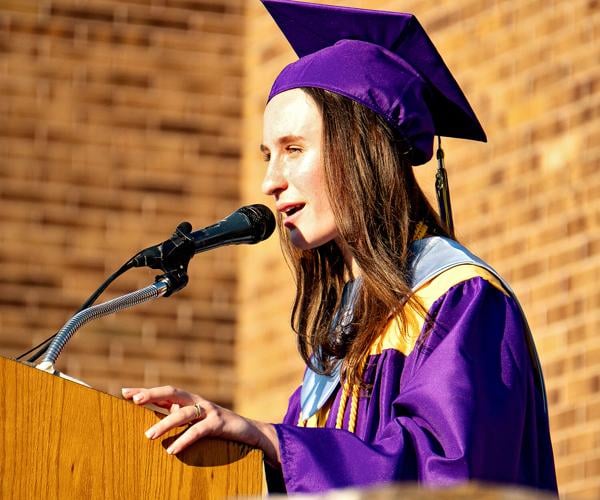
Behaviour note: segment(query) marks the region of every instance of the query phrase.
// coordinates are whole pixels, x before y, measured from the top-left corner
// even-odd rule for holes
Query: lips
[[[296,214],[304,208],[305,204],[303,203],[288,203],[277,207],[278,211],[284,215],[286,223]]]

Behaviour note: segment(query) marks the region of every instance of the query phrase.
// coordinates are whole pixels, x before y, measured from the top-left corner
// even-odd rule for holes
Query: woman
[[[187,423],[191,425],[166,451],[176,453],[205,436],[219,436],[262,448],[267,462],[282,474],[287,492],[310,491],[411,480],[431,485],[446,485],[472,479],[529,486],[557,491],[541,374],[524,317],[510,289],[492,269],[452,240],[452,229],[435,214],[416,182],[411,167],[430,160],[435,134],[486,140],[472,109],[421,27],[412,16],[276,0],[263,1],[302,58],[284,69],[275,82],[265,111],[262,151],[268,164],[262,190],[274,197],[286,253],[296,272],[297,292],[292,321],[307,368],[303,385],[292,395],[284,423],[275,425],[249,420],[193,394],[175,388],[125,389],[123,395],[141,405],[150,402],[169,408],[172,413],[145,433],[152,440],[172,428]]]

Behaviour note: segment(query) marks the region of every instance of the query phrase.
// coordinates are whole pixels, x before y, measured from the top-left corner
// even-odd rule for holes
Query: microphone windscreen
[[[254,204],[239,208],[238,212],[243,214],[248,218],[253,229],[252,234],[252,241],[249,243],[257,243],[270,237],[274,230],[276,225],[275,217],[270,209],[264,205],[260,204]]]

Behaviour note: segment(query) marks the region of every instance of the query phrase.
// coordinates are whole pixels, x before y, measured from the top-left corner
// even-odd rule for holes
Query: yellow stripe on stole
[[[460,283],[479,276],[504,293],[507,294],[499,280],[492,274],[484,268],[470,264],[464,264],[446,270],[421,286],[415,293],[414,297],[421,305],[424,311],[428,311],[434,303],[452,287]],[[399,321],[397,317],[391,319],[383,334],[373,343],[369,355],[381,354],[384,350],[391,349],[396,350],[407,356],[411,353],[418,338],[423,328],[425,319],[422,314],[414,305],[408,304],[405,308],[407,323],[405,332],[403,332]]]

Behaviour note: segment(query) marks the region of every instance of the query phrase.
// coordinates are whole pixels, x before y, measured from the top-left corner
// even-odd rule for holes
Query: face
[[[267,105],[264,115],[263,142],[261,149],[267,163],[267,170],[262,185],[263,192],[274,197],[277,211],[282,214],[284,227],[289,231],[291,240],[294,245],[305,250],[315,248],[337,238],[337,232],[334,217],[326,191],[322,157],[322,120],[319,110],[313,100],[300,89],[293,89],[277,95]]]

